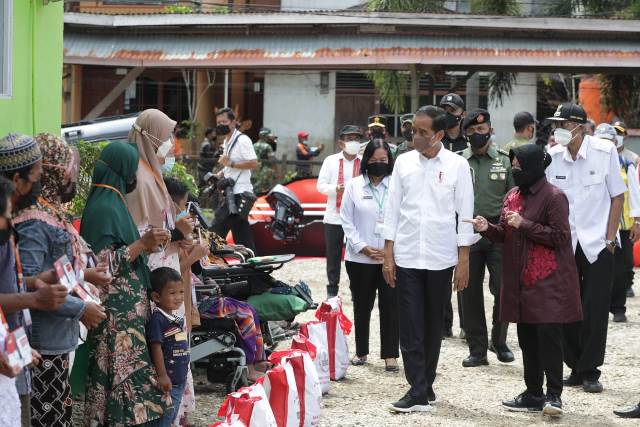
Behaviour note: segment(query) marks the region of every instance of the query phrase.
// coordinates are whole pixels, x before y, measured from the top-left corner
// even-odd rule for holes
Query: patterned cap
[[[0,172],[4,172],[8,171],[17,170],[33,164],[42,159],[41,151],[35,139],[31,136],[16,134],[10,134],[0,139]]]

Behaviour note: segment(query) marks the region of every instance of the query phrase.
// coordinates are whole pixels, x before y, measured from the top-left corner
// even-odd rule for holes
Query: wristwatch
[[[605,240],[606,245],[610,247],[611,249],[615,249],[615,248],[617,245],[615,240]]]

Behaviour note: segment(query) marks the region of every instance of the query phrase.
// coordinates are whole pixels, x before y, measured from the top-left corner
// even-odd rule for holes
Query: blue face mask
[[[162,166],[162,169],[163,173],[167,173],[171,172],[175,164],[175,157],[171,156],[173,157],[167,157],[165,158],[165,162]]]
[[[177,213],[176,218],[178,220],[184,217],[188,216],[188,214],[189,214],[187,210],[180,211],[182,212]]]

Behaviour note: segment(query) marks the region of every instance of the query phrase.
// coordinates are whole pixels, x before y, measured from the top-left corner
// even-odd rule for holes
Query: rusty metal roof
[[[634,40],[616,39],[584,39],[560,40],[537,37],[505,37],[459,36],[424,36],[395,34],[256,35],[219,36],[212,34],[189,34],[181,33],[165,34],[91,33],[76,31],[64,31],[64,62],[71,64],[88,64],[117,66],[239,68],[361,68],[406,68],[407,64],[441,65],[447,67],[478,67],[486,69],[501,67],[540,69],[574,68],[584,70],[627,69],[640,66],[640,37]]]

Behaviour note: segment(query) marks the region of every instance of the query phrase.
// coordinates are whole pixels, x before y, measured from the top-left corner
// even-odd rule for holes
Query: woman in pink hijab
[[[140,232],[144,233],[148,228],[164,228],[171,231],[172,241],[164,247],[158,247],[156,251],[149,256],[149,267],[152,271],[160,267],[169,267],[181,273],[180,247],[191,235],[193,228],[193,222],[188,216],[176,221],[176,209],[163,180],[163,173],[169,173],[175,162],[173,133],[176,123],[161,111],[154,109],[147,109],[139,115],[129,134],[129,141],[136,144],[139,154],[139,165],[137,173],[137,185],[135,190],[127,195],[127,202],[129,211]],[[184,415],[195,410],[195,400],[192,375],[189,371],[178,420]],[[189,289],[185,289],[185,298],[191,298],[190,280],[184,282]],[[184,317],[184,309],[177,311],[178,316]]]

